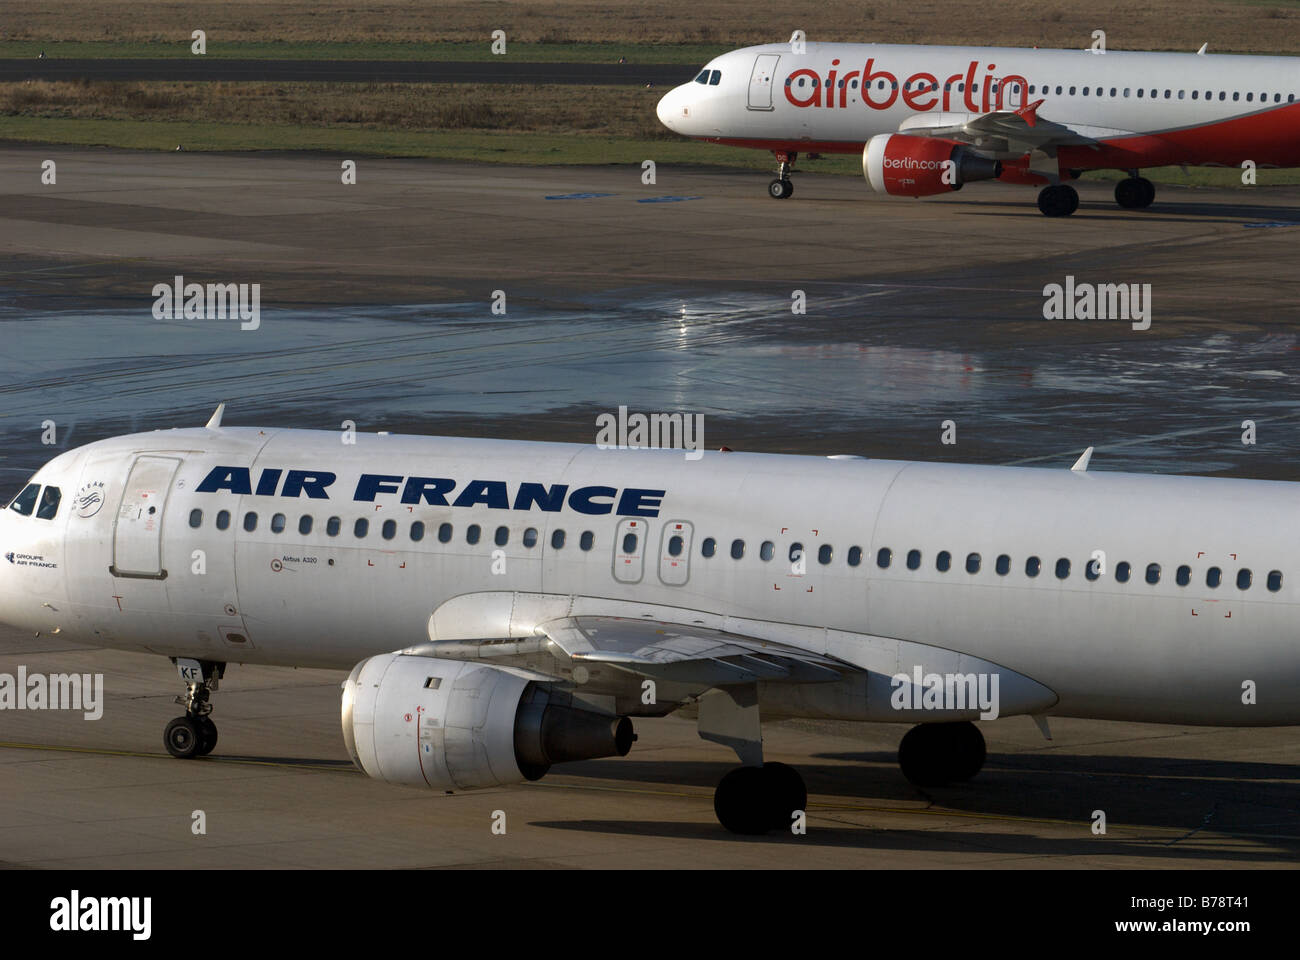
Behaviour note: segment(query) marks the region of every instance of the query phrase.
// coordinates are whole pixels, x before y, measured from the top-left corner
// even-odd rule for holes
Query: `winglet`
[[[205,428],[212,429],[220,428],[226,404],[222,401],[217,407],[207,423]]]
[[[1086,472],[1094,449],[1091,445],[1082,454],[1071,468],[1071,472]]]
[[[1197,55],[1205,55],[1208,47],[1208,42],[1204,42],[1197,52]]]
[[[1015,114],[1025,120],[1026,124],[1031,127],[1037,126],[1037,110],[1045,101],[1045,99],[1040,99],[1032,103],[1015,110]]]

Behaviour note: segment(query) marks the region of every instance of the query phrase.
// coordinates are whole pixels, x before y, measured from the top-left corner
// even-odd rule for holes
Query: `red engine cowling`
[[[935,195],[960,189],[965,182],[994,179],[1001,175],[1001,162],[972,152],[965,146],[954,141],[901,134],[881,134],[870,139],[863,151],[863,175],[875,191],[893,195],[916,197]]]

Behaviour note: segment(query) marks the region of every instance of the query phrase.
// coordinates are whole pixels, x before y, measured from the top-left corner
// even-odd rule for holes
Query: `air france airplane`
[[[917,198],[958,190],[969,181],[990,180],[1041,186],[1037,205],[1046,216],[1068,216],[1078,208],[1078,194],[1069,183],[1088,170],[1115,169],[1129,173],[1114,189],[1121,208],[1148,208],[1156,191],[1140,170],[1163,165],[1300,166],[1300,67],[1292,57],[1163,53],[873,44],[792,42],[737,49],[712,60],[693,80],[669,91],[657,105],[659,121],[678,134],[710,142],[772,151],[780,165],[768,193],[779,200],[793,195],[790,171],[799,154],[861,153],[864,177],[876,192]]]
[[[923,786],[971,779],[986,758],[976,719],[1027,714],[1048,734],[1048,716],[1210,725],[1300,724],[1300,554],[1300,499],[1295,483],[1088,471],[1088,452],[1070,470],[711,452],[694,461],[673,450],[612,450],[574,444],[358,434],[221,426],[221,408],[206,427],[126,435],[67,451],[43,466],[0,515],[0,620],[48,636],[172,658],[186,686],[183,715],[168,723],[163,742],[176,758],[201,757],[217,744],[210,699],[229,662],[349,669],[340,710],[348,754],[369,777],[443,792],[536,780],[554,763],[627,754],[634,740],[632,721],[680,712],[697,719],[699,736],[734,750],[740,761],[715,790],[716,816],[729,830],[750,834],[790,825],[808,797],[796,770],[763,760],[761,720],[796,717],[915,723],[898,750],[903,774]]]

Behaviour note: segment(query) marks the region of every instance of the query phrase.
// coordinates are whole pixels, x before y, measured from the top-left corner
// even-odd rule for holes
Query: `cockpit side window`
[[[33,483],[26,486],[9,504],[9,508],[23,516],[30,516],[35,508],[41,484]]]
[[[707,84],[709,76],[709,70],[705,69],[695,78],[694,82],[702,84]]]
[[[721,70],[713,70],[708,81],[709,85],[719,85],[721,76]]]
[[[36,515],[38,519],[51,520],[56,516],[61,500],[61,490],[54,486],[47,485],[44,489]]]

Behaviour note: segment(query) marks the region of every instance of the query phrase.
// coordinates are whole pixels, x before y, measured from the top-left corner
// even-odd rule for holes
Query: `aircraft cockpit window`
[[[33,483],[25,487],[9,504],[9,508],[24,516],[30,516],[34,510],[41,485]]]
[[[57,513],[61,500],[61,493],[59,488],[47,485],[43,490],[38,509],[36,515],[38,519],[52,520]]]
[[[709,74],[709,70],[704,70],[696,77],[694,82],[702,84],[706,84],[708,82]]]
[[[721,70],[713,70],[710,75],[708,83],[714,86],[719,85],[721,76]]]

